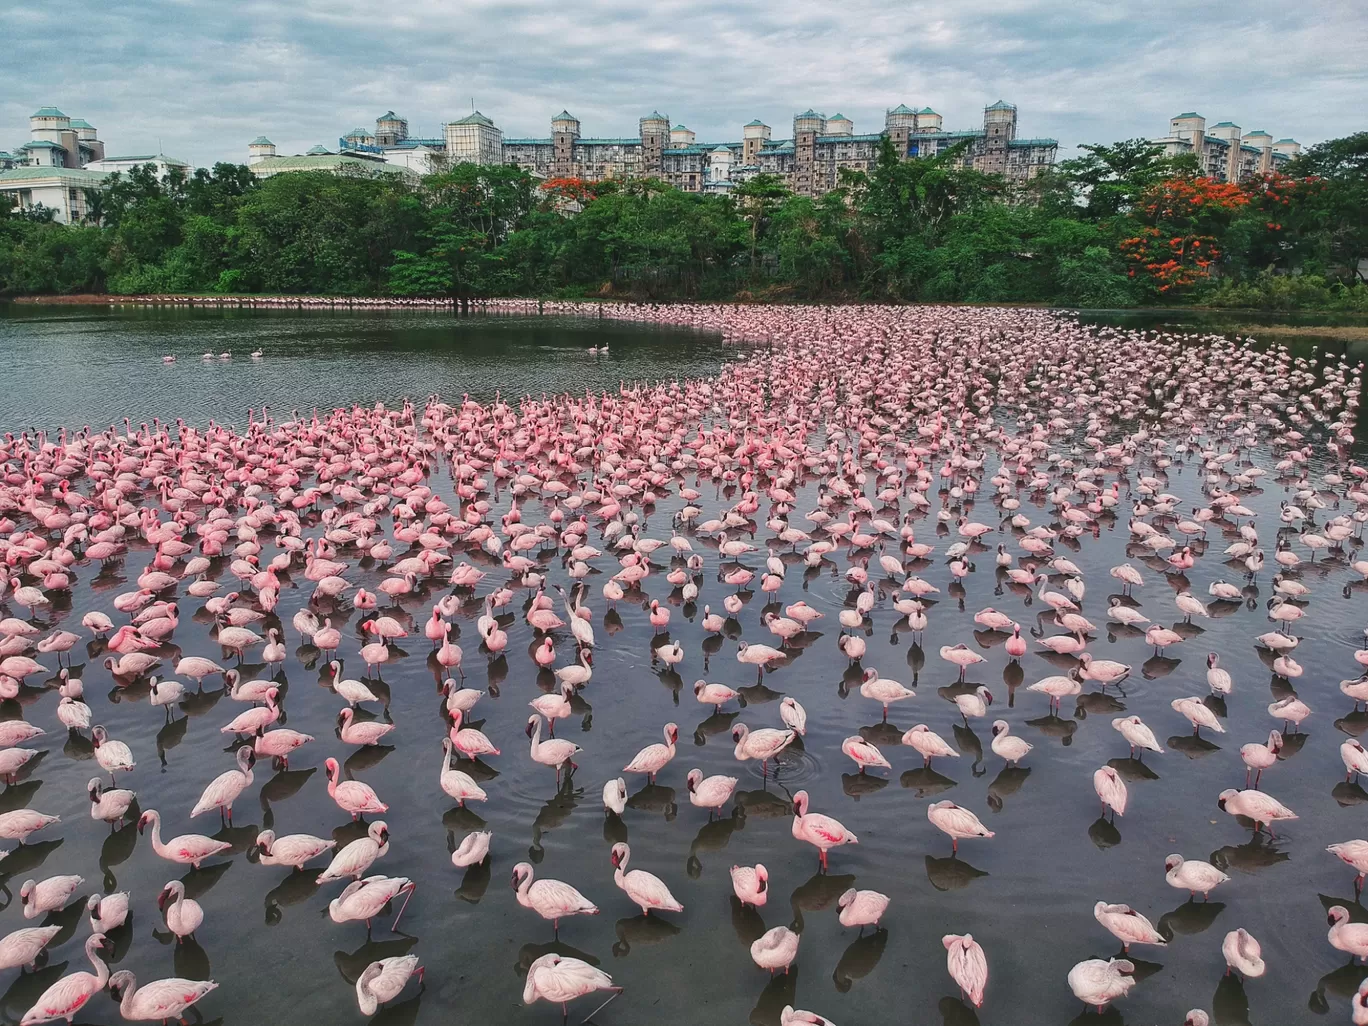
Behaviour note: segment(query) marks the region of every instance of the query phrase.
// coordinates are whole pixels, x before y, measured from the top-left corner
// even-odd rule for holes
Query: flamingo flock
[[[1368,560],[1356,559],[1368,510],[1368,471],[1353,454],[1362,371],[1338,356],[1299,357],[1242,340],[1093,328],[1045,311],[620,306],[596,308],[597,316],[711,330],[735,348],[715,377],[627,385],[605,394],[407,402],[285,416],[253,410],[244,429],[179,421],[5,435],[0,450],[0,773],[17,796],[44,763],[92,760],[84,795],[32,791],[0,812],[9,858],[36,871],[77,808],[171,878],[157,895],[118,890],[95,870],[27,879],[18,889],[23,920],[61,921],[67,907],[86,910],[89,933],[18,924],[0,940],[0,967],[25,971],[73,943],[93,970],[60,974],[34,996],[23,1026],[116,1009],[131,1022],[212,1014],[252,987],[270,993],[277,964],[238,979],[154,978],[146,945],[125,943],[135,919],[154,918],[179,950],[199,943],[228,912],[197,881],[244,854],[256,889],[298,885],[326,934],[401,937],[403,917],[481,895],[492,863],[507,867],[511,923],[549,919],[551,943],[521,965],[523,1002],[557,1007],[596,995],[598,1012],[627,988],[562,936],[593,937],[590,917],[623,914],[614,953],[730,908],[744,944],[709,954],[770,975],[763,1022],[829,1023],[797,1003],[797,966],[827,959],[805,920],[765,923],[773,883],[807,858],[831,922],[882,943],[924,914],[904,881],[867,852],[925,853],[930,880],[983,876],[959,852],[1044,861],[1032,839],[1068,830],[1074,809],[1101,813],[1086,834],[1105,850],[1138,818],[1162,851],[1175,798],[1150,782],[1173,773],[1204,797],[1202,833],[1172,827],[1180,853],[1129,861],[1080,906],[1079,934],[1111,933],[1121,950],[1050,968],[1047,945],[1031,964],[1096,1013],[1156,987],[1133,945],[1219,963],[1226,989],[1284,986],[1325,951],[1289,951],[1235,922],[1219,946],[1183,928],[1258,887],[1240,861],[1350,867],[1354,897],[1329,903],[1325,949],[1368,959],[1367,830],[1347,819],[1333,836],[1299,825],[1314,750],[1344,765],[1335,800],[1352,809],[1368,756],[1355,735],[1368,727],[1368,640],[1331,640],[1316,615],[1368,588]],[[989,973],[1044,937],[966,903],[908,958],[953,985],[955,1021],[1022,1020]],[[665,859],[657,832],[627,833],[658,811],[725,838],[761,809],[790,830],[756,826],[767,861],[709,870],[691,848],[687,875]],[[359,1016],[374,1016],[453,971],[406,948],[343,973]],[[602,797],[603,835],[576,864],[540,842],[578,802],[585,778]],[[522,779],[553,793],[525,859],[506,830]],[[1366,969],[1327,975],[1342,1019],[1368,1023]],[[1008,798],[1049,786],[1059,805],[1049,814],[1000,816]],[[282,779],[299,795],[259,826],[241,820]],[[937,796],[978,776],[989,758],[1001,765],[984,801]],[[1306,640],[1345,667],[1338,688],[1305,671]],[[1207,650],[1202,635],[1231,616],[1243,627],[1242,649]],[[1152,999],[1174,1023],[1209,1021],[1169,989]],[[1169,892],[1181,892],[1191,910],[1152,922],[1141,909]],[[424,838],[445,836],[451,869],[414,860]],[[179,801],[161,770],[195,775],[198,801]],[[1090,569],[1106,537],[1126,550],[1106,574]],[[1249,715],[1264,725],[1243,747],[1221,744]],[[1206,859],[1193,850],[1246,832],[1252,841]],[[833,689],[803,669],[825,657],[839,668]],[[199,760],[173,749],[187,736],[203,740]],[[629,1021],[661,1015],[644,995]],[[405,774],[362,779],[381,760]],[[1267,667],[1267,683],[1248,672],[1250,651]],[[703,723],[682,731],[691,696]]]

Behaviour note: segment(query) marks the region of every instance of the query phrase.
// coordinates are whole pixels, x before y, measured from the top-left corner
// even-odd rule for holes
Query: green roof
[[[0,187],[12,182],[30,181],[55,178],[71,184],[86,185],[99,185],[108,177],[108,173],[103,172],[61,167],[19,167],[0,173]]]
[[[476,110],[471,114],[452,123],[460,125],[466,125],[470,124],[494,127],[493,121]]]
[[[1295,143],[1297,140],[1290,138],[1285,138],[1277,140],[1278,143]]]
[[[254,173],[263,170],[286,171],[308,171],[313,170],[334,171],[343,167],[353,167],[360,170],[390,174],[403,173],[403,168],[385,163],[342,154],[307,154],[295,156],[283,156],[267,157],[250,166]]]
[[[571,120],[576,121],[579,120],[572,115],[567,111],[563,109],[560,113],[552,118],[553,121],[566,120]]]
[[[1247,136],[1269,136],[1269,133],[1263,130],[1256,130],[1246,133]]]
[[[668,121],[668,118],[657,111],[652,111],[652,112],[640,120],[663,120]]]
[[[1000,100],[986,108],[988,110],[1016,110],[1015,106],[1002,100]]]
[[[673,127],[672,131],[688,131],[685,125],[680,124]]]
[[[820,118],[824,118],[824,116],[815,112],[811,109],[806,110],[806,111],[795,116],[795,119]]]
[[[901,104],[887,112],[890,114],[914,114],[915,112],[903,104]]]
[[[1210,127],[1238,127],[1232,122],[1224,121]]]
[[[44,140],[37,140],[26,143],[18,148],[21,150],[36,149],[57,149],[64,150],[64,147],[50,141]]]
[[[831,121],[849,121],[849,119],[845,118],[842,114],[838,113],[832,117],[826,120]]]
[[[190,168],[189,162],[161,154],[153,154],[151,155],[136,155],[104,157],[100,159],[110,161],[133,161],[148,162],[163,161],[169,165],[175,165]]]
[[[1194,112],[1185,112],[1175,116],[1172,120],[1175,120],[1191,118],[1198,118],[1202,116]]]
[[[251,141],[250,145],[274,145],[270,140],[263,135],[260,135]]]
[[[405,119],[396,115],[391,109],[377,119],[379,121],[404,121]]]
[[[919,114],[929,114],[939,116],[938,113],[928,106],[917,112]]]
[[[746,127],[769,127],[765,123],[758,119],[756,119],[751,122],[747,123]]]
[[[30,117],[39,118],[67,117],[59,109],[49,106],[43,106]]]
[[[367,129],[359,127],[347,132],[344,138],[362,137],[367,138],[374,138],[373,134]]]
[[[317,144],[306,151],[306,155],[326,155],[332,153],[327,148],[320,144]]]
[[[83,119],[72,119],[70,122],[70,127],[81,129],[93,129],[94,126],[91,125]]]

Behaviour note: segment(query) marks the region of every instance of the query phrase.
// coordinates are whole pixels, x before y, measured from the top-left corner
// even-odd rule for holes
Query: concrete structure
[[[392,111],[388,111],[376,120],[375,144],[381,147],[394,147],[408,140],[409,136],[407,120],[397,115]]]
[[[431,174],[447,161],[448,141],[446,137],[421,138],[410,135],[408,121],[390,110],[376,119],[374,132],[362,127],[353,129],[338,140],[338,153],[365,159],[378,159],[419,176]]]
[[[105,151],[94,127],[82,119],[72,119],[55,107],[44,106],[30,116],[30,141],[16,149],[16,163],[26,166],[81,168],[90,162],[103,159]]]
[[[467,116],[444,126],[444,149],[452,163],[503,164],[503,138],[501,130],[494,125],[493,121],[478,111],[474,111]]]
[[[1274,141],[1270,134],[1261,130],[1245,133],[1234,122],[1224,121],[1208,127],[1203,116],[1195,112],[1184,112],[1170,119],[1168,135],[1152,141],[1163,148],[1165,156],[1195,155],[1202,175],[1221,181],[1237,183],[1258,175],[1280,170],[1300,153],[1300,144],[1289,138]]]
[[[84,168],[91,171],[127,173],[136,167],[152,164],[159,179],[165,179],[173,167],[188,176],[193,170],[189,162],[162,154],[107,157],[88,163]]]
[[[810,109],[794,117],[791,138],[775,141],[770,127],[758,119],[743,126],[740,141],[699,142],[695,132],[654,111],[639,120],[637,137],[584,137],[580,120],[566,110],[552,118],[548,137],[505,138],[494,123],[478,112],[444,127],[447,159],[518,165],[545,178],[572,177],[587,179],[658,177],[685,191],[726,191],[732,184],[761,173],[780,174],[796,192],[816,196],[837,186],[841,169],[868,170],[877,159],[882,139],[887,135],[900,157],[932,156],[960,142],[968,143],[960,163],[1022,183],[1054,163],[1058,143],[1051,139],[1017,139],[1017,109],[1001,101],[985,109],[983,129],[945,133],[941,116],[929,107],[917,110],[901,105],[886,112],[883,131],[859,135],[850,119],[838,113],[829,117]]]
[[[108,177],[107,173],[59,166],[21,166],[0,172],[0,193],[20,210],[31,210],[41,207],[52,212],[54,220],[63,223],[79,223],[84,220],[88,210],[85,190],[103,188]]]
[[[276,157],[276,149],[274,144],[263,135],[257,137],[248,144],[248,158],[247,163],[249,167],[254,165],[268,158]]]

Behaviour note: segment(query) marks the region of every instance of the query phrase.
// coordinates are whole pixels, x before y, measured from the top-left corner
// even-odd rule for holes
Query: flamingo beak
[[[159,910],[164,911],[169,897],[169,891],[163,890],[158,897],[157,902]]]

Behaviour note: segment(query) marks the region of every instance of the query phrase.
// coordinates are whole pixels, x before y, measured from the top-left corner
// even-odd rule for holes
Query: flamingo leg
[[[391,933],[396,932],[400,921],[407,907],[413,893],[416,888],[416,883],[411,882],[403,888],[407,892],[403,904],[391,927]]]

